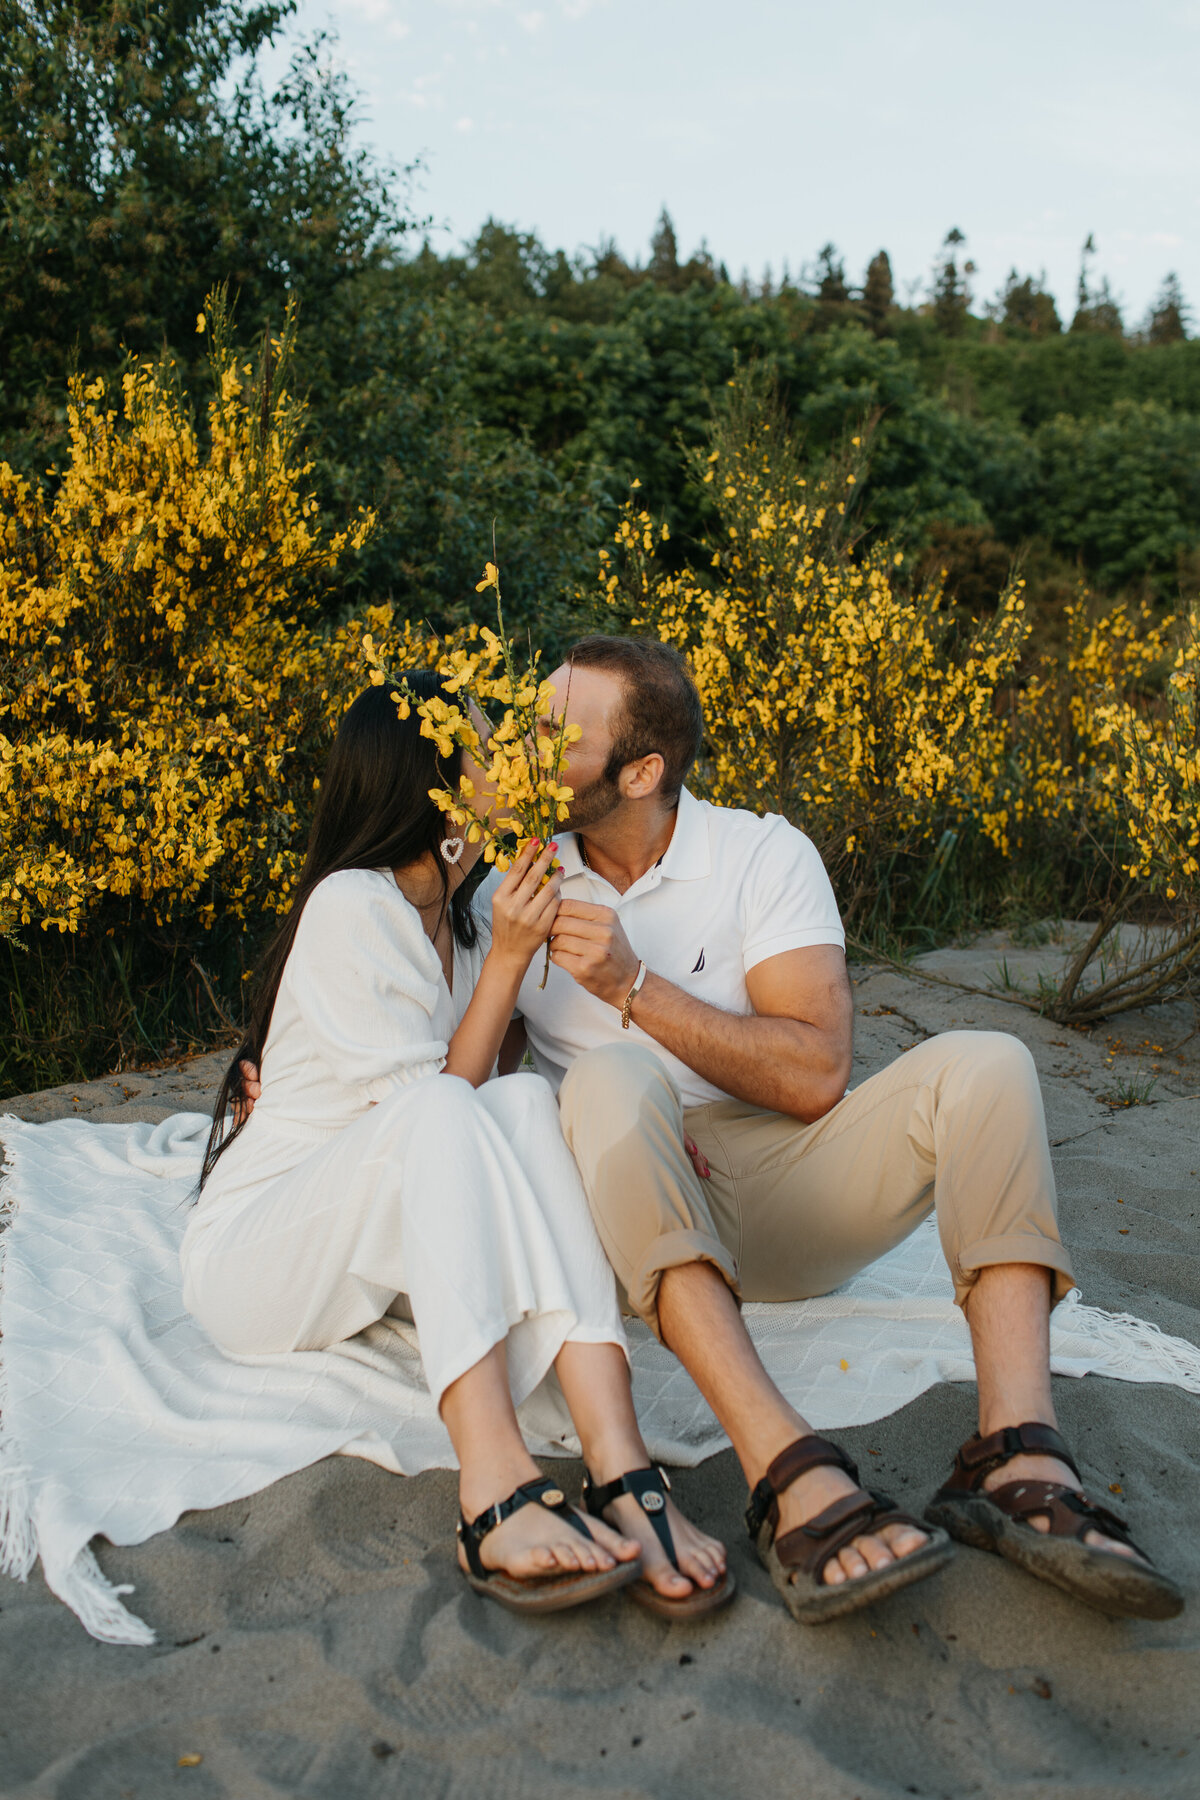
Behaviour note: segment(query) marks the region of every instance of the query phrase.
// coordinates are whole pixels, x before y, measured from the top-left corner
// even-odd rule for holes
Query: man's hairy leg
[[[1041,1265],[1015,1263],[990,1266],[981,1270],[964,1306],[972,1338],[979,1397],[979,1430],[984,1437],[1005,1427],[1034,1422],[1058,1428],[1051,1390],[1049,1339],[1050,1272]],[[1023,1479],[1060,1483],[1074,1490],[1079,1485],[1069,1467],[1050,1456],[1021,1454],[984,1479],[985,1490]],[[1091,1529],[1086,1535],[1087,1543],[1136,1559],[1132,1549]],[[1048,1531],[1048,1519],[1039,1516],[1030,1521],[1036,1530]]]
[[[658,1313],[663,1339],[685,1367],[729,1437],[751,1490],[781,1450],[813,1428],[786,1402],[770,1380],[745,1329],[735,1299],[721,1275],[708,1263],[692,1262],[663,1272],[658,1293]],[[827,1564],[824,1579],[831,1586],[866,1574],[918,1549],[927,1541],[926,1534],[908,1526],[891,1526],[856,1539]],[[841,1497],[854,1491],[854,1485],[842,1470],[824,1467],[810,1471],[787,1490],[780,1500],[780,1535],[805,1523]]]

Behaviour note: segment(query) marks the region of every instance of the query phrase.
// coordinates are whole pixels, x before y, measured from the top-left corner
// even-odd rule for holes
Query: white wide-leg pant
[[[189,1226],[183,1248],[184,1302],[222,1349],[241,1356],[327,1348],[407,1303],[417,1332],[426,1379],[436,1405],[447,1387],[504,1339],[514,1405],[531,1395],[567,1341],[625,1345],[612,1273],[597,1236],[575,1165],[562,1136],[554,1094],[539,1076],[520,1074],[491,1081],[477,1090],[460,1078],[439,1074],[398,1089],[345,1129],[298,1154],[294,1165],[251,1193],[253,1168],[279,1169],[280,1128],[254,1119],[225,1156],[237,1165],[233,1192],[214,1175],[211,1208],[208,1193]]]

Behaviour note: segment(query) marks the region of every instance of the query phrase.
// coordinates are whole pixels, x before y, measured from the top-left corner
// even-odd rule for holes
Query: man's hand
[[[568,972],[585,990],[619,1009],[623,1004],[638,973],[639,959],[631,947],[614,909],[568,899],[559,905],[551,940],[551,960]]]
[[[238,1065],[242,1080],[242,1090],[240,1096],[234,1101],[233,1110],[235,1128],[240,1128],[249,1118],[262,1091],[259,1068],[251,1061],[243,1058]]]

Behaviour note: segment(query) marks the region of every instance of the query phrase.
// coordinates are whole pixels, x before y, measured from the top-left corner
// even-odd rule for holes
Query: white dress
[[[452,996],[433,945],[388,871],[350,870],[327,876],[308,897],[284,971],[261,1063],[262,1094],[244,1130],[220,1157],[189,1223],[182,1248],[185,1304],[220,1346],[234,1356],[328,1348],[390,1312],[412,1315],[432,1401],[504,1338],[514,1404],[521,1403],[542,1381],[566,1341],[625,1345],[612,1274],[599,1242],[550,1087],[528,1073],[490,1080],[478,1089],[442,1072],[449,1041],[478,978],[484,951],[455,947]]]

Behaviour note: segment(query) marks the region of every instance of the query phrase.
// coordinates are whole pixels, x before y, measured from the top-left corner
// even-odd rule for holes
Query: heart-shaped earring
[[[444,837],[440,845],[440,853],[447,864],[454,865],[458,863],[463,853],[465,846],[465,839],[460,835],[452,837]]]

